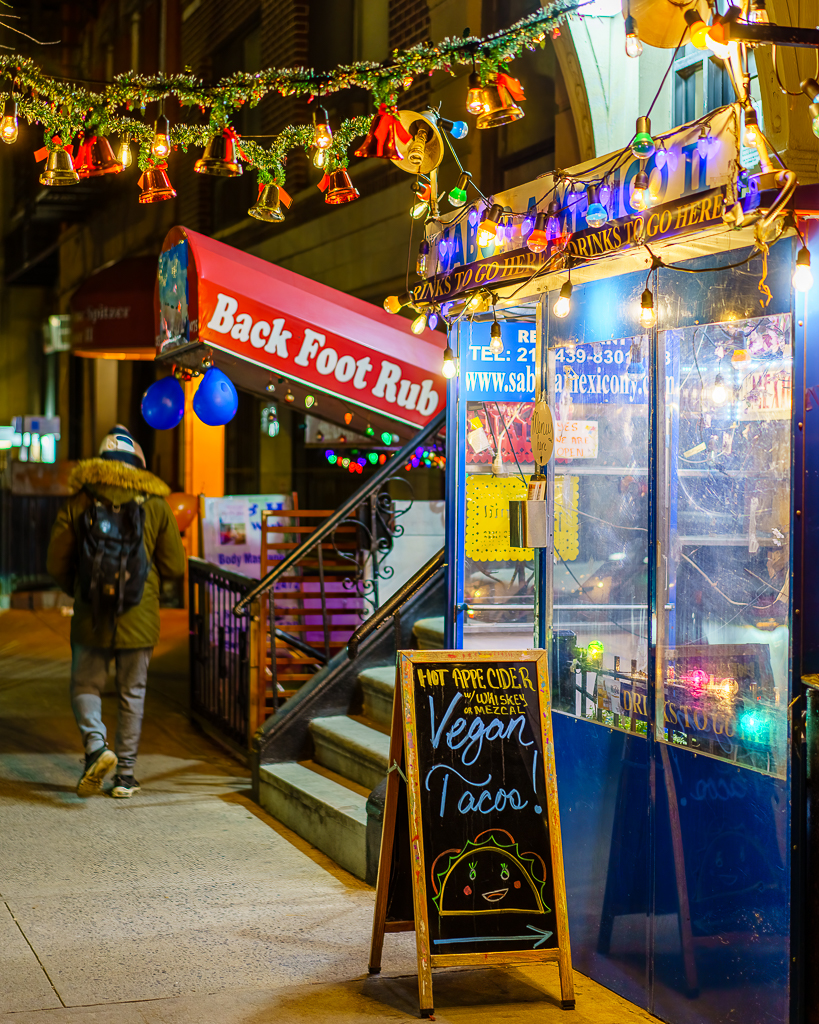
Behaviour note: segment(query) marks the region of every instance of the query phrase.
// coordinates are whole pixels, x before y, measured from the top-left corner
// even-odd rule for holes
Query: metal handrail
[[[446,550],[442,547],[438,552],[391,596],[388,601],[354,631],[347,643],[347,658],[351,660],[357,656],[359,646],[370,634],[378,629],[384,622],[393,617],[409,598],[413,595],[446,564],[444,560]]]
[[[275,632],[276,638],[281,640],[288,645],[308,657],[313,658],[321,664],[326,664],[328,660],[325,654],[298,638],[276,627]]]
[[[368,497],[393,475],[396,466],[400,466],[413,455],[416,447],[437,433],[445,422],[446,412],[445,407],[401,449],[389,459],[349,498],[309,536],[306,541],[276,565],[261,581],[234,606],[233,613],[239,616],[251,602],[264,592],[268,590],[309,552],[333,533],[340,524]],[[299,512],[295,511],[290,515],[297,516]]]

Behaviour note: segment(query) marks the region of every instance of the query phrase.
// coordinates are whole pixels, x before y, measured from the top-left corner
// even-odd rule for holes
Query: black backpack
[[[80,518],[80,548],[78,566],[78,577],[82,599],[91,605],[94,629],[106,617],[114,627],[117,618],[130,608],[140,603],[151,566],[143,541],[145,515],[143,498],[119,505],[106,503],[91,495],[92,502]]]

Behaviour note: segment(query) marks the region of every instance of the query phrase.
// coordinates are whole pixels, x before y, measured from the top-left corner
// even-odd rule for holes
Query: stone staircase
[[[349,713],[313,718],[308,727],[313,752],[312,759],[260,765],[258,770],[259,802],[270,814],[357,877],[373,883],[380,833],[383,797],[379,800],[373,791],[380,787],[387,774],[393,696],[395,687],[395,664],[364,668],[358,675],[358,688]],[[443,618],[434,617],[416,621],[413,627],[413,638],[417,649],[441,649],[443,645]]]

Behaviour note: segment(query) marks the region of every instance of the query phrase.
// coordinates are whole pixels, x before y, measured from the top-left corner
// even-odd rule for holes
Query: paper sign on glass
[[[561,421],[556,424],[555,457],[559,459],[573,459],[577,458],[596,459],[598,455],[598,421]]]

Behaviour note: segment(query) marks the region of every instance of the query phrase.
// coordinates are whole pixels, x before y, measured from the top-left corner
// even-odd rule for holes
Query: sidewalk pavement
[[[143,742],[136,772],[144,790],[130,800],[76,797],[82,750],[68,701],[70,620],[55,612],[8,611],[0,614],[0,1022],[6,1024],[282,1024],[417,1021],[414,935],[401,933],[386,936],[383,974],[368,978],[367,963],[374,893],[250,801],[248,772],[192,728],[187,717],[187,613],[163,612],[163,632],[152,666]],[[561,1021],[573,1024],[615,1024],[656,1020],[577,973],[577,1011],[560,1010],[556,967],[446,970],[435,973],[436,1020],[454,1024]],[[111,737],[115,730],[115,696],[104,697],[104,714]]]

